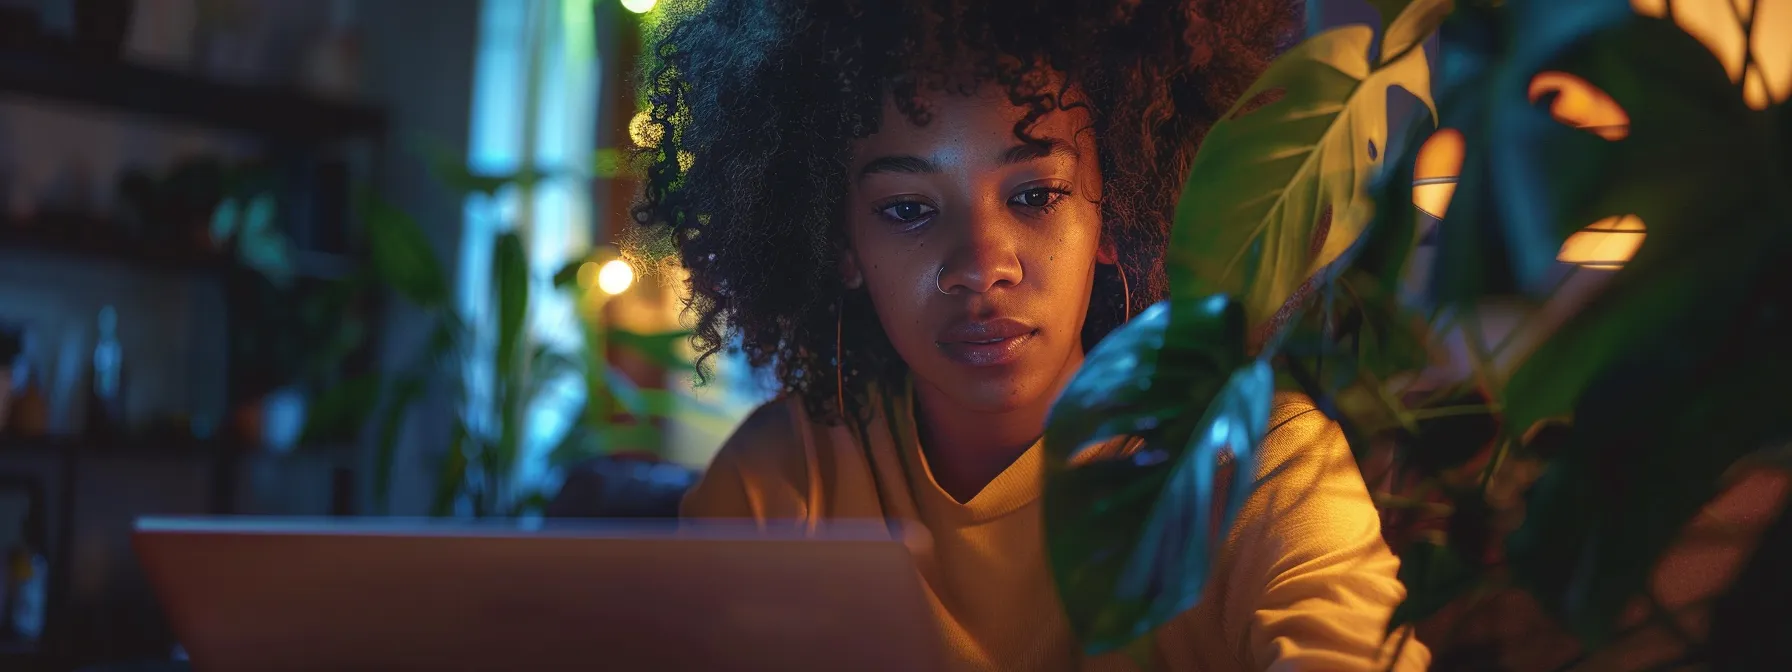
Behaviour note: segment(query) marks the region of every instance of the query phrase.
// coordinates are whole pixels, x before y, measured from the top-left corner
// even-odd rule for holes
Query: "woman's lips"
[[[961,323],[949,329],[938,338],[937,344],[947,357],[961,364],[977,367],[990,367],[1008,364],[1020,359],[1026,346],[1034,341],[1037,334],[1037,327],[1008,317],[994,320]]]

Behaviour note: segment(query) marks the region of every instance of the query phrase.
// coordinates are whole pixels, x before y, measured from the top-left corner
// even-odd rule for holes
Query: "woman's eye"
[[[1048,208],[1056,203],[1064,194],[1063,190],[1046,187],[1038,187],[1021,192],[1011,199],[1010,203],[1019,206],[1036,209]]]
[[[931,215],[935,212],[934,208],[923,203],[912,201],[907,201],[887,205],[879,210],[880,214],[894,221],[902,223],[914,223]]]

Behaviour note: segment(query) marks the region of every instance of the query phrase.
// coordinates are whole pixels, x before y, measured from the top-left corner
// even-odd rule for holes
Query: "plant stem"
[[[1372,501],[1378,507],[1412,510],[1443,516],[1448,515],[1454,511],[1454,507],[1445,503],[1429,502],[1409,497],[1398,496],[1383,492],[1372,492]]]
[[[1527,333],[1528,328],[1535,319],[1539,311],[1532,311],[1519,320],[1518,324],[1489,352],[1489,360],[1497,363],[1508,347],[1517,341],[1519,335]],[[1581,266],[1570,266],[1560,279],[1549,289],[1547,296],[1554,296],[1570,282],[1581,270]]]
[[[1477,378],[1490,398],[1496,399],[1503,396],[1500,392],[1503,388],[1494,377],[1493,363],[1489,361],[1488,351],[1483,340],[1482,326],[1477,311],[1468,311],[1463,314],[1462,323],[1459,328],[1463,336],[1469,360]]]

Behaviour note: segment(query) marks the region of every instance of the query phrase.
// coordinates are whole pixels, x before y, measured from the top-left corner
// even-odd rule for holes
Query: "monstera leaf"
[[[1792,369],[1782,350],[1792,331],[1785,317],[1792,308],[1792,239],[1784,186],[1789,179],[1779,133],[1789,115],[1783,106],[1751,111],[1711,52],[1669,21],[1633,16],[1583,40],[1551,67],[1582,77],[1610,94],[1630,115],[1629,135],[1614,143],[1595,139],[1577,146],[1561,140],[1575,133],[1538,123],[1526,128],[1518,111],[1508,114],[1518,147],[1493,153],[1500,184],[1535,202],[1520,211],[1538,231],[1571,229],[1605,215],[1639,214],[1649,227],[1645,244],[1596,299],[1528,357],[1505,387],[1506,420],[1514,432],[1548,418],[1571,415],[1574,424],[1562,458],[1553,462],[1530,493],[1525,522],[1508,543],[1514,575],[1592,646],[1606,641],[1621,612],[1644,591],[1658,560],[1687,523],[1717,494],[1725,471],[1756,450],[1792,440],[1792,420],[1784,413],[1781,387]],[[1595,163],[1609,168],[1600,182],[1550,179]],[[1520,166],[1553,170],[1514,176]],[[1687,142],[1687,129],[1700,129],[1699,142]],[[1508,211],[1506,226],[1527,225]]]
[[[1386,103],[1390,87],[1406,88],[1430,107],[1429,70],[1421,45],[1450,9],[1449,0],[1415,0],[1390,22],[1380,56],[1372,55],[1373,29],[1358,25],[1333,29],[1312,37],[1278,58],[1203,141],[1179,201],[1169,258],[1172,292],[1187,295],[1222,293],[1239,297],[1252,324],[1261,324],[1276,314],[1303,283],[1353,245],[1372,212],[1366,192],[1386,145]],[[1255,109],[1248,108],[1277,93],[1281,96]],[[1331,219],[1327,232],[1318,229],[1328,211]],[[1315,238],[1323,235],[1323,244],[1315,255]]]
[[[1557,251],[1568,235],[1597,219],[1581,219],[1566,211],[1565,194],[1594,195],[1607,186],[1622,184],[1611,172],[1623,168],[1597,135],[1572,130],[1529,102],[1529,89],[1535,76],[1582,44],[1589,36],[1635,17],[1628,0],[1511,0],[1507,2],[1464,5],[1443,24],[1437,96],[1441,127],[1460,130],[1466,139],[1460,177],[1438,235],[1438,255],[1430,282],[1432,299],[1443,306],[1462,306],[1489,295],[1524,293],[1539,295],[1549,287]]]
[[[1099,343],[1053,408],[1044,443],[1052,466],[1046,490],[1046,528],[1054,576],[1072,624],[1091,655],[1119,649],[1195,604],[1201,596],[1214,549],[1250,487],[1254,451],[1267,428],[1274,381],[1267,364],[1246,354],[1247,329],[1241,305],[1219,296],[1155,304]],[[1224,453],[1235,459],[1229,501],[1216,513],[1214,499]],[[1131,452],[1112,450],[1121,436],[1143,441]]]
[[[1634,16],[1623,25],[1591,39],[1557,69],[1580,76],[1609,93],[1631,116],[1629,135],[1611,143],[1558,124],[1533,119],[1508,172],[1537,171],[1499,179],[1506,185],[1525,185],[1521,193],[1545,194],[1538,227],[1570,231],[1609,215],[1637,214],[1649,229],[1644,244],[1598,300],[1530,356],[1506,386],[1508,419],[1519,429],[1567,411],[1591,379],[1611,361],[1655,346],[1649,335],[1690,328],[1710,332],[1713,325],[1690,319],[1691,314],[1730,310],[1758,280],[1739,273],[1763,253],[1777,252],[1767,241],[1786,202],[1782,191],[1788,176],[1780,162],[1777,124],[1788,116],[1783,106],[1761,111],[1749,109],[1719,63],[1704,46],[1668,21]],[[1561,183],[1547,166],[1570,166],[1599,162],[1610,184]],[[1687,128],[1702,129],[1698,142],[1687,142]]]

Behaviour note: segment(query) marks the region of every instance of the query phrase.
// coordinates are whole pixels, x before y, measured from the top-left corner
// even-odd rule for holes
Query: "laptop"
[[[797,530],[765,532],[752,523],[601,522],[485,523],[377,519],[185,518],[150,517],[137,520],[133,545],[194,671],[297,670],[859,670],[922,671],[942,668],[944,652],[906,543],[918,543],[914,533],[875,523],[834,523],[808,539]]]

